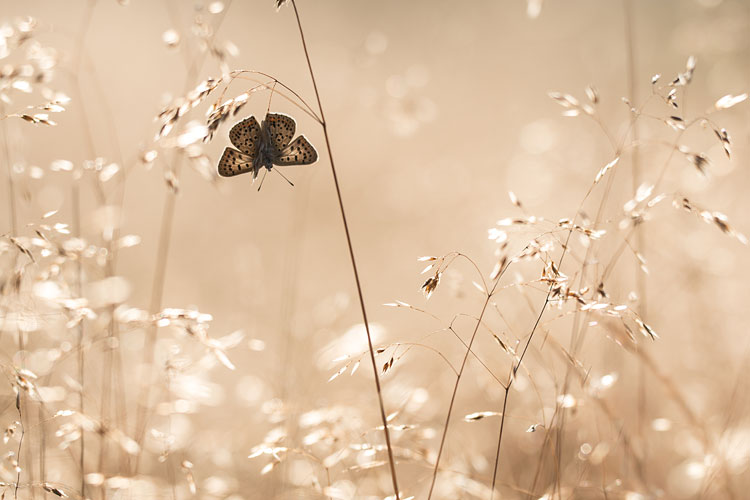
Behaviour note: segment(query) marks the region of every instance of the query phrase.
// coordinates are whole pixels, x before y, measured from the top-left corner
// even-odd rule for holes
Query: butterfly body
[[[315,149],[302,134],[293,140],[296,124],[292,117],[278,113],[268,113],[260,126],[254,116],[245,119],[233,126],[229,134],[231,143],[238,149],[226,148],[219,163],[218,171],[221,176],[230,177],[253,171],[254,180],[263,167],[270,171],[274,166],[305,165],[311,164],[317,161],[318,155]]]
[[[263,140],[261,140],[258,149],[256,158],[254,158],[254,164],[258,170],[259,169],[264,167],[270,171],[280,156],[280,153],[274,143],[270,128],[267,124],[266,120],[264,120],[261,129],[261,133]]]

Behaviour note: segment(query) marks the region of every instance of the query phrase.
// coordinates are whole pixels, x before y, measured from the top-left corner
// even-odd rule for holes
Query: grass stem
[[[291,0],[294,11],[307,64],[317,101],[320,114],[320,121],[323,131],[341,215],[345,233],[362,315],[368,342],[368,347],[373,370],[380,412],[386,444],[392,483],[396,500],[400,499],[395,463],[386,413],[384,405],[378,368],[375,360],[375,356],[363,294],[348,224],[346,216],[330,141],[327,124],[325,117],[317,84],[311,62],[299,14],[295,0]]]

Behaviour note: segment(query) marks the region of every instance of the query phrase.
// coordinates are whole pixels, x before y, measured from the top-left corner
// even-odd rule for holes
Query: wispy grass
[[[740,499],[747,483],[745,377],[724,364],[747,360],[747,352],[724,343],[720,325],[711,326],[718,343],[689,336],[684,320],[670,316],[674,303],[685,302],[699,316],[722,301],[706,283],[719,276],[677,254],[673,247],[697,245],[682,227],[690,223],[701,238],[713,228],[726,237],[710,259],[722,259],[748,242],[739,227],[746,223],[730,204],[710,208],[711,175],[721,154],[734,161],[732,134],[723,128],[735,118],[748,94],[711,96],[709,108],[699,90],[687,92],[704,75],[702,62],[691,57],[675,77],[642,75],[637,50],[642,13],[632,0],[623,0],[622,88],[549,93],[569,120],[585,120],[600,136],[588,139],[597,154],[575,166],[585,180],[567,184],[552,166],[553,194],[576,200],[570,209],[554,202],[532,204],[513,193],[490,204],[500,218],[474,256],[460,248],[437,257],[423,257],[422,302],[385,304],[409,313],[392,320],[396,327],[379,343],[385,313],[367,311],[363,271],[391,265],[355,249],[351,228],[371,222],[346,218],[357,194],[339,175],[355,176],[360,165],[337,169],[311,42],[325,26],[305,32],[297,0],[280,1],[280,20],[293,19],[306,62],[297,77],[309,78],[315,101],[272,68],[234,69],[236,48],[216,33],[239,6],[215,1],[191,10],[167,1],[168,46],[177,50],[186,77],[181,94],[168,100],[139,144],[117,148],[117,125],[87,55],[98,3],[86,2],[67,60],[44,48],[37,23],[21,19],[3,29],[0,113],[8,230],[0,236],[0,362],[8,384],[3,406],[5,459],[0,464],[0,489],[7,498],[242,498],[254,495],[273,497],[426,499],[439,498],[647,498],[665,496]],[[223,147],[233,121],[278,107],[319,124],[326,158],[310,170],[329,166],[352,273],[367,347],[349,337],[363,332],[347,322],[348,301],[336,301],[336,312],[319,313],[323,284],[314,284],[313,300],[304,294],[306,257],[301,246],[309,236],[314,183],[290,191],[296,200],[294,222],[284,253],[279,329],[263,324],[264,311],[223,303],[221,308],[236,308],[234,333],[214,334],[212,315],[193,306],[170,307],[169,284],[183,248],[175,244],[181,211],[193,208],[180,198],[184,184],[206,199],[226,195],[216,176],[216,143]],[[164,175],[162,208],[153,217],[158,237],[146,257],[155,270],[132,297],[128,264],[118,265],[121,255],[140,243],[140,235],[123,233],[128,201],[141,204],[141,186],[128,183],[132,173],[154,167]],[[59,130],[68,127],[86,159],[71,161],[43,151],[48,167],[29,165],[10,131]],[[43,194],[40,178],[66,192],[60,209],[38,215],[32,201]],[[280,197],[259,195],[240,178],[232,187],[275,215]],[[372,387],[352,376],[370,360],[378,404],[376,426]],[[439,148],[458,148],[473,162],[486,154],[459,142]],[[685,171],[698,177],[704,190],[685,193]],[[106,123],[109,147],[97,143],[96,115]],[[221,248],[214,266],[234,266],[232,249]],[[87,81],[103,99],[99,115],[83,87]],[[663,351],[682,357],[691,366],[675,370]],[[625,92],[623,114],[611,113],[620,91]],[[206,296],[232,286],[208,281]],[[335,268],[326,251],[314,264]],[[282,336],[283,354],[265,341]],[[251,314],[259,329],[240,328]],[[139,96],[158,109],[159,96]],[[53,78],[56,69],[69,77],[64,84]],[[272,294],[253,289],[272,307]],[[148,227],[145,221],[130,221],[137,231]],[[193,284],[193,272],[178,281]],[[57,89],[70,87],[72,100]],[[556,88],[553,71],[544,77]],[[204,76],[205,61],[215,75]],[[207,183],[192,183],[195,173]]]

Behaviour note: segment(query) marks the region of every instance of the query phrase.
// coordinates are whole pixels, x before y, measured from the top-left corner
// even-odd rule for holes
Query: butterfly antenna
[[[270,108],[273,95],[274,95],[275,89],[277,82],[275,79],[273,85],[271,88],[270,96],[269,97],[267,110],[267,114],[270,112]]]
[[[267,170],[264,170],[262,178],[260,184],[258,188],[258,193],[262,187],[262,186],[267,174]]]
[[[294,185],[281,171],[277,169],[273,169],[273,171],[277,172],[277,173],[293,187],[294,187]]]

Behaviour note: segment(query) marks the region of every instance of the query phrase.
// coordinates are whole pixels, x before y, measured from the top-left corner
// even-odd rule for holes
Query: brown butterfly
[[[260,126],[255,117],[251,116],[234,125],[229,133],[230,141],[237,149],[226,147],[218,166],[218,173],[224,177],[231,177],[252,171],[254,181],[263,166],[270,172],[273,166],[309,165],[318,160],[318,152],[302,134],[293,140],[296,124],[294,119],[290,116],[278,113],[268,113]]]

